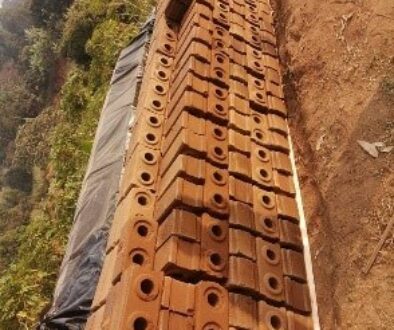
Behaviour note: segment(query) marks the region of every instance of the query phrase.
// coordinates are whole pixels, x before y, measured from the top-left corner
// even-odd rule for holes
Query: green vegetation
[[[152,5],[151,0],[56,0],[5,0],[0,11],[0,329],[32,329],[49,304],[72,221],[77,199],[89,156],[99,115],[107,90],[112,71],[120,50],[130,42],[149,13]]]

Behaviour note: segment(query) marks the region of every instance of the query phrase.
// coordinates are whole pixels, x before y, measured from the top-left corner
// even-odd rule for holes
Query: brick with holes
[[[156,241],[157,233],[157,223],[151,219],[147,219],[141,216],[127,219],[123,226],[119,243],[116,249],[116,260],[114,270],[112,276],[112,282],[118,281],[121,275],[126,269],[132,265],[137,265],[147,269],[153,269],[153,261]]]
[[[228,91],[224,88],[218,86],[213,83],[209,83],[208,99],[207,112],[206,111],[207,118],[213,121],[222,125],[226,125],[228,121],[228,110],[229,104]]]
[[[212,216],[207,213],[203,213],[201,220],[201,246],[200,269],[209,276],[219,278],[227,278],[228,274],[228,257],[229,253],[228,248],[228,224],[227,222]]]
[[[147,219],[153,219],[153,215],[154,207],[156,196],[150,191],[146,189],[140,188],[131,188],[127,195],[122,198],[118,205],[116,209],[115,214],[109,234],[107,246],[107,251],[112,250],[119,241],[121,235],[121,231],[125,222],[130,218],[141,216]]]
[[[227,168],[229,160],[228,151],[228,132],[226,128],[216,124],[206,119],[206,144],[207,160],[214,165],[221,168]]]
[[[132,328],[137,329],[152,328],[156,328],[158,324],[163,281],[163,274],[160,272],[149,271],[142,268],[134,267],[129,267],[124,273],[119,284],[117,293],[112,303],[112,312],[109,316],[108,325],[108,329],[125,329]],[[133,294],[124,294],[126,291]]]
[[[222,287],[217,283],[205,281],[200,281],[196,286],[196,300],[195,307],[196,309],[194,318],[195,320],[195,329],[229,329],[228,319],[229,311],[228,294],[227,290]]]
[[[228,173],[225,169],[221,169],[210,164],[206,163],[205,183],[203,187],[203,206],[211,213],[222,217],[228,215],[229,209],[229,177]]]
[[[256,242],[258,277],[259,275],[259,289],[261,294],[268,299],[273,301],[280,302],[284,301],[284,293],[283,272],[280,245],[271,243],[260,238],[257,238]]]
[[[282,307],[282,308],[275,307],[271,305],[264,301],[258,301],[258,330],[267,330],[276,329],[287,330],[287,324],[286,309]]]
[[[130,157],[130,159],[126,161],[125,168],[120,191],[123,197],[132,187],[146,188],[155,191],[157,187],[159,165],[158,158],[159,160],[160,153],[156,150],[148,148],[143,145],[138,145]]]

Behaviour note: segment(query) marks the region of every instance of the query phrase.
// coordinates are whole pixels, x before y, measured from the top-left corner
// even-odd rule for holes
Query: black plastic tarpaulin
[[[134,118],[134,107],[140,82],[143,63],[147,44],[150,38],[153,22],[152,18],[142,29],[140,34],[135,38],[131,45],[122,51],[113,74],[110,87],[100,118],[88,166],[80,194],[65,256],[62,263],[54,295],[52,307],[40,324],[39,329],[82,329],[87,320],[101,270],[103,262],[108,233],[113,217],[117,200],[117,196],[123,164],[123,159],[127,137],[129,124]]]

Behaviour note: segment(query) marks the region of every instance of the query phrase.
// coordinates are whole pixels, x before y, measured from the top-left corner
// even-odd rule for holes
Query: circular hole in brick
[[[156,135],[152,133],[148,133],[147,135],[146,133],[146,137],[147,141],[151,142],[155,142],[156,140]]]
[[[262,140],[263,138],[263,136],[262,132],[258,131],[254,133],[256,134],[255,135],[257,139]]]
[[[150,116],[149,118],[149,122],[152,126],[156,126],[158,125],[160,121],[159,120],[156,116]]]
[[[259,116],[253,116],[253,119],[256,124],[260,124],[261,122],[261,120]]]
[[[266,255],[269,260],[274,261],[275,261],[277,257],[275,252],[271,249],[268,248],[266,251]]]
[[[133,264],[143,265],[145,261],[145,257],[140,253],[135,253],[132,257],[131,259]]]
[[[222,71],[218,70],[215,71],[215,72],[218,78],[223,78],[224,75]]]
[[[261,65],[258,61],[254,61],[254,66],[257,68],[261,68]]]
[[[215,194],[214,194],[213,198],[216,204],[221,205],[223,205],[224,201],[224,199],[222,195],[217,193]]]
[[[255,78],[254,82],[256,86],[261,87],[262,85],[261,81],[256,79]]]
[[[263,100],[263,95],[260,93],[256,93],[256,97],[260,100]]]
[[[163,57],[160,58],[160,63],[164,66],[168,66],[169,64],[169,62],[167,58]]]
[[[216,55],[216,61],[219,63],[223,64],[225,60],[224,60],[223,56],[219,55]]]
[[[139,317],[134,321],[133,325],[133,329],[136,330],[144,330],[148,329],[148,321],[143,317]]]
[[[158,100],[153,100],[152,103],[153,107],[158,110],[161,109],[162,109],[162,103]]]
[[[259,172],[260,176],[265,179],[269,177],[269,176],[268,172],[264,169],[260,169]]]
[[[219,138],[217,139],[222,139],[224,135],[224,132],[219,128],[214,128],[213,132],[214,132],[215,137]]]
[[[216,112],[223,114],[225,111],[224,107],[222,105],[218,104],[216,104],[215,107]]]
[[[270,318],[270,323],[272,328],[276,330],[278,330],[282,329],[282,322],[280,318],[276,315],[272,315]]]
[[[262,198],[262,202],[266,205],[270,205],[272,201],[271,202],[271,198],[267,195],[263,195]]]
[[[213,307],[216,307],[219,303],[219,296],[215,293],[211,292],[213,293],[209,293],[207,297],[208,304]]]
[[[211,228],[211,230],[214,236],[220,238],[222,237],[223,233],[223,232],[222,228],[218,225],[213,225]]]
[[[159,77],[159,78],[163,79],[167,79],[167,77],[168,77],[166,72],[161,70],[160,69],[157,73]]]
[[[271,276],[270,278],[269,276],[268,283],[271,288],[271,289],[275,290],[275,291],[279,289],[280,285],[280,284],[277,278]]]
[[[219,147],[215,147],[214,150],[214,154],[215,152],[216,156],[221,157],[219,158],[223,157],[224,153],[223,149]]]
[[[258,42],[259,40],[256,36],[252,36],[252,39],[254,42]]]
[[[214,179],[218,182],[222,183],[224,180],[223,176],[220,172],[216,171],[213,174]]]
[[[272,229],[274,228],[274,224],[272,219],[270,218],[264,218],[263,223],[264,221],[264,225],[268,228]]]
[[[172,46],[168,44],[164,44],[164,47],[166,51],[171,52],[173,51],[173,47]]]
[[[175,36],[170,32],[168,32],[167,31],[166,36],[169,40],[175,40]]]
[[[221,19],[226,20],[227,18],[225,14],[221,13],[219,15]]]
[[[256,16],[253,14],[251,14],[250,17],[252,20],[256,20]]]
[[[225,4],[221,3],[219,3],[219,7],[224,10],[227,10],[227,6]]]
[[[154,88],[157,93],[162,94],[163,94],[165,90],[163,86],[161,85],[156,85],[155,88]]]
[[[219,255],[221,254],[216,253],[212,253],[210,256],[210,260],[213,265],[216,266],[221,266],[223,261],[221,256]]]
[[[258,151],[258,155],[260,159],[264,161],[264,160],[268,160],[268,155],[265,150],[261,149],[259,150]]]
[[[253,50],[252,53],[256,58],[260,58],[261,56],[261,55],[257,50]]]
[[[142,206],[146,206],[148,203],[148,198],[145,196],[139,196],[137,199],[138,204],[140,204]]]
[[[143,293],[147,295],[150,295],[152,292],[154,288],[154,284],[152,280],[148,279],[143,279],[140,284],[140,288]]]
[[[215,89],[215,95],[220,98],[222,98],[224,95],[223,91],[219,89]]]
[[[149,231],[148,227],[144,225],[139,225],[137,228],[137,233],[142,237],[146,237],[148,235]]]
[[[152,178],[150,173],[146,172],[142,172],[144,173],[141,173],[141,178],[143,182],[147,183],[151,182]]]
[[[154,154],[150,153],[152,152],[147,152],[144,154],[144,158],[147,162],[151,163],[155,161],[155,157]]]
[[[222,41],[217,41],[217,46],[220,48],[224,48],[224,45]]]
[[[258,30],[255,26],[251,26],[250,29],[252,31],[256,33],[258,32]]]

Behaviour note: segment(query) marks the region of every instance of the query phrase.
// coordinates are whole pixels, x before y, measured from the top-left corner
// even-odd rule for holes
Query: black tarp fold
[[[90,307],[96,288],[103,262],[108,233],[114,214],[122,169],[129,124],[134,120],[134,107],[139,87],[145,54],[150,37],[153,23],[153,19],[149,19],[139,34],[128,47],[123,50],[120,55],[112,76],[110,87],[100,118],[88,166],[81,190],[65,256],[61,266],[51,309],[45,316],[39,327],[40,330],[51,329],[83,329],[90,311]]]

